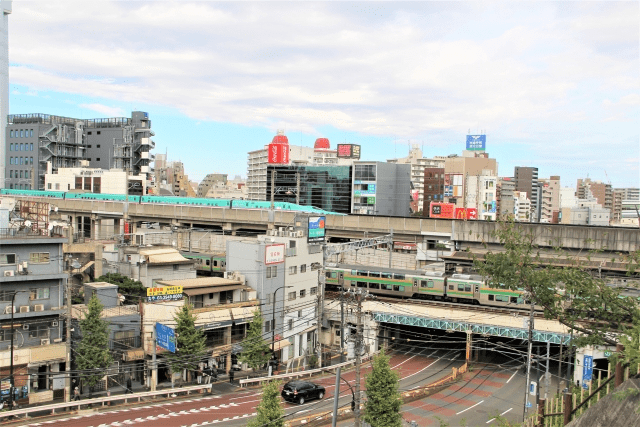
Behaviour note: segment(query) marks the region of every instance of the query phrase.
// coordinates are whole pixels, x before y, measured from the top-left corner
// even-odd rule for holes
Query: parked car
[[[281,396],[287,401],[300,403],[298,404],[303,404],[307,401],[315,398],[322,399],[325,394],[325,387],[306,381],[294,380],[285,384],[281,393]]]

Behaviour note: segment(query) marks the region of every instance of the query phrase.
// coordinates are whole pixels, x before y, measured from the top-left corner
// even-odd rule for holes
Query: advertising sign
[[[325,241],[325,232],[326,216],[319,216],[317,217],[309,217],[308,230],[308,242],[312,242],[321,243]]]
[[[588,388],[588,382],[592,380],[593,368],[593,356],[584,355],[583,366],[583,373],[582,384],[583,388]]]
[[[175,354],[176,348],[176,344],[175,331],[171,328],[160,323],[156,323],[156,342],[157,346],[167,350]]]
[[[275,264],[284,262],[285,254],[285,244],[278,244],[266,246],[265,251],[265,265]]]
[[[345,158],[360,159],[360,145],[348,144],[337,144],[337,158]]]
[[[466,150],[477,151],[485,151],[486,147],[486,135],[466,135]]]
[[[430,215],[428,215],[432,218],[446,218],[453,219],[455,211],[455,205],[451,203],[430,202]]]
[[[277,144],[271,143],[268,147],[268,164],[289,164],[289,146],[284,144]]]
[[[459,219],[474,220],[478,219],[478,212],[476,208],[455,208],[455,219]]]
[[[170,301],[179,300],[183,299],[183,286],[168,286],[166,287],[159,287],[147,288],[147,302],[164,301]]]

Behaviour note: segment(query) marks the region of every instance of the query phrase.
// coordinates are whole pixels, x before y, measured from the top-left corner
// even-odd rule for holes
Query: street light
[[[291,288],[294,286],[282,286],[277,288],[274,292],[273,296],[272,317],[272,354],[275,355],[275,349],[274,351],[275,345],[275,315],[276,301],[277,291],[284,288]],[[283,299],[283,307],[284,305],[284,297]]]
[[[11,329],[10,356],[11,360],[10,361],[10,408],[13,409],[14,403],[14,341],[14,313],[15,305],[14,307],[15,300],[15,296],[19,293],[30,292],[26,290],[19,290],[13,293],[11,301]]]

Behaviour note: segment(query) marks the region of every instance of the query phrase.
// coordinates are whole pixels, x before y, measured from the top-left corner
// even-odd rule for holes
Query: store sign
[[[352,144],[337,144],[337,158],[343,158],[360,159],[360,152],[361,146]]]
[[[454,219],[455,207],[454,203],[449,203],[431,202],[430,205],[430,218],[445,218]]]
[[[179,300],[183,299],[183,286],[167,286],[165,287],[161,287],[147,288],[147,302],[166,301],[172,301]]]
[[[455,208],[455,219],[459,219],[474,220],[478,219],[478,212],[476,208]]]
[[[265,265],[275,264],[284,262],[285,256],[285,244],[278,244],[276,245],[270,245],[265,247]]]
[[[160,323],[156,323],[156,345],[173,353],[177,352],[176,351],[176,340],[175,333],[174,329]]]
[[[325,241],[325,232],[326,216],[319,216],[317,217],[309,217],[308,230],[308,242],[316,242],[316,243]]]

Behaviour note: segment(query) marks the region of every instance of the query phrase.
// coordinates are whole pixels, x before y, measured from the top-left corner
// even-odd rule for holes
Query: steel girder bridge
[[[528,340],[528,328],[516,328],[459,321],[455,321],[423,317],[410,316],[380,312],[372,312],[373,318],[377,322],[420,327],[449,331],[468,332],[482,335],[521,339]],[[540,331],[533,329],[533,341],[544,342],[549,342],[555,344],[562,344],[566,345],[570,344],[571,336],[567,334]]]

